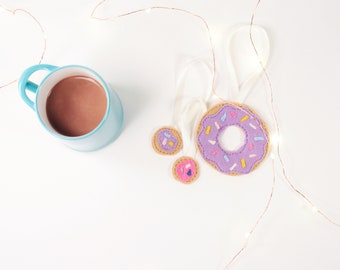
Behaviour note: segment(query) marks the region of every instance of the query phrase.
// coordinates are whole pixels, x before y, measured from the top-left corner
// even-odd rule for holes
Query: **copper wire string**
[[[7,7],[0,3],[0,8],[7,12],[11,13],[14,15],[15,15],[19,12],[21,12],[31,17],[38,26],[40,30],[43,37],[43,50],[40,56],[40,58],[38,64],[41,64],[44,58],[46,52],[47,42],[45,31],[42,25],[39,21],[32,13],[25,9],[17,8],[19,9],[11,9]],[[8,86],[18,81],[18,79],[16,79],[2,85],[0,85],[0,89]]]
[[[210,29],[208,23],[202,16],[187,10],[179,8],[160,6],[155,6],[128,12],[116,16],[103,18],[95,16],[96,10],[104,3],[108,0],[101,0],[94,8],[91,14],[91,18],[102,21],[107,21],[139,13],[146,12],[153,10],[166,10],[174,12],[183,13],[194,17],[198,19],[202,22],[206,30],[209,39],[209,43],[211,54],[211,59],[213,67],[213,71],[211,83],[211,92],[222,101],[224,101],[224,99],[218,96],[215,91],[216,75],[216,58]],[[267,71],[261,59],[253,39],[253,33],[252,31],[254,23],[255,14],[260,5],[261,0],[257,0],[257,2],[250,21],[249,36],[252,46],[261,66],[263,74],[266,80],[268,85],[267,89],[268,97],[276,135],[280,138],[280,127],[274,102],[273,90],[273,86]],[[271,164],[272,172],[273,172],[271,189],[265,206],[256,221],[247,234],[245,241],[241,248],[237,251],[223,269],[228,270],[235,261],[247,248],[251,237],[262,220],[268,211],[272,200],[276,184],[276,164],[275,158],[271,158]],[[340,223],[335,222],[322,211],[318,209],[314,203],[300,190],[295,186],[288,176],[286,167],[281,154],[281,145],[279,141],[277,144],[273,146],[277,154],[277,157],[281,172],[284,179],[292,190],[326,220],[335,226],[340,227]],[[46,53],[47,45],[47,41],[45,31],[42,25],[36,17],[27,10],[19,8],[17,9],[11,9],[0,3],[0,9],[13,14],[14,15],[21,12],[32,18],[38,26],[43,38],[43,50],[40,56],[38,63],[42,63]],[[14,79],[0,86],[0,89],[4,88],[16,82],[19,79]],[[198,150],[196,148],[195,157]]]
[[[261,0],[258,0],[254,11],[251,17],[249,37],[253,48],[259,60],[264,75],[268,84],[268,90],[271,109],[272,116],[274,123],[276,135],[280,138],[280,128],[275,108],[273,94],[273,87],[267,71],[261,60],[257,49],[254,42],[252,34],[252,29],[254,21],[255,13],[258,8],[260,4]],[[314,210],[328,221],[334,225],[340,228],[340,223],[335,222],[322,211],[318,209],[314,203],[300,190],[296,187],[288,177],[286,168],[283,159],[281,155],[281,149],[280,142],[278,142],[275,148],[280,165],[282,174],[284,179],[288,184],[291,189],[299,196],[307,202]]]
[[[18,79],[16,79],[14,80],[9,82],[2,85],[0,85],[0,89],[4,88],[18,81]]]

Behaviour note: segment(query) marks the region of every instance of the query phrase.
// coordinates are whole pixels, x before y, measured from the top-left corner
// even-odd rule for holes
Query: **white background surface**
[[[249,231],[264,207],[270,192],[272,178],[271,161],[269,156],[257,170],[247,176],[233,177],[220,174],[197,156],[201,169],[201,177],[193,185],[185,186],[171,178],[171,166],[176,157],[163,157],[154,153],[150,141],[153,133],[159,126],[170,124],[178,74],[185,61],[195,58],[210,59],[207,36],[201,23],[193,17],[166,11],[154,11],[106,22],[95,21],[89,17],[97,1],[0,1],[10,8],[26,8],[38,19],[44,28],[47,41],[47,50],[43,62],[56,65],[77,64],[87,65],[98,71],[118,93],[123,101],[126,117],[123,132],[115,142],[103,150],[92,153],[80,153],[70,150],[57,142],[40,126],[34,113],[19,97],[16,84],[0,89],[0,151],[1,155],[0,178],[0,270],[80,269],[161,270],[221,270],[244,243],[244,234]],[[266,29],[271,41],[271,55],[268,65],[281,132],[282,154],[288,174],[295,185],[300,189],[327,215],[340,223],[339,178],[340,126],[338,118],[339,114],[339,13],[340,5],[337,0],[317,1],[264,1],[257,11],[254,22]],[[248,248],[229,269],[340,269],[340,230],[317,214],[289,189],[277,164],[277,184],[272,203],[267,213],[250,240]],[[213,0],[161,1],[144,0],[140,1],[110,1],[98,11],[98,16],[110,16],[137,9],[157,5],[183,8],[199,14],[207,20],[213,32],[217,59],[217,91],[228,91],[228,75],[226,47],[227,36],[235,25],[249,23],[256,0],[229,1]],[[39,30],[32,20],[18,13],[14,17],[0,9],[0,85],[18,77],[25,68],[38,62],[43,44]],[[269,109],[266,80],[261,79],[246,103],[258,112],[272,129],[273,123]],[[209,74],[201,77],[203,83],[209,83]]]

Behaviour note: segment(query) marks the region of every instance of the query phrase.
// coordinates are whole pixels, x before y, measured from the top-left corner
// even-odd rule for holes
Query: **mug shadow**
[[[123,108],[124,116],[122,131],[123,132],[128,127],[132,125],[136,118],[136,115],[140,114],[147,105],[148,101],[149,103],[149,98],[145,95],[143,95],[143,92],[136,90],[136,88],[131,87],[127,87],[109,84],[110,88],[117,92],[118,95],[122,103]]]

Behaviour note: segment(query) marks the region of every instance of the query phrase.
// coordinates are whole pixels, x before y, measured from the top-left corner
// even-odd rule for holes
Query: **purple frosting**
[[[215,166],[221,172],[229,174],[246,174],[252,171],[257,164],[262,161],[266,154],[268,145],[268,134],[260,118],[247,108],[242,106],[228,103],[225,103],[215,114],[207,115],[201,120],[200,129],[198,133],[197,141],[202,155],[204,159]],[[243,146],[235,152],[228,151],[222,148],[219,142],[219,137],[224,130],[230,126],[236,126],[242,129],[245,133],[245,141]]]
[[[171,129],[164,128],[159,131],[157,138],[159,145],[164,151],[168,152],[172,151],[177,148],[178,142],[178,137],[177,139],[176,134],[173,133]]]

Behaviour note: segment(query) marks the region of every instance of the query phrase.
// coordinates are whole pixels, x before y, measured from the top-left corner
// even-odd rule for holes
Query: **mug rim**
[[[57,137],[64,140],[70,140],[68,141],[75,140],[84,139],[94,134],[101,128],[108,117],[111,105],[111,100],[109,88],[104,80],[97,72],[90,68],[85,66],[79,65],[68,65],[64,66],[58,67],[45,76],[39,85],[36,96],[36,111],[39,120],[43,126],[48,132]],[[39,110],[39,102],[38,98],[41,87],[48,79],[54,73],[67,68],[73,68],[82,69],[88,71],[94,75],[98,81],[102,86],[105,92],[107,99],[107,104],[106,108],[105,113],[99,124],[92,130],[84,135],[76,136],[67,136],[57,132],[56,130],[48,127],[42,117]]]

